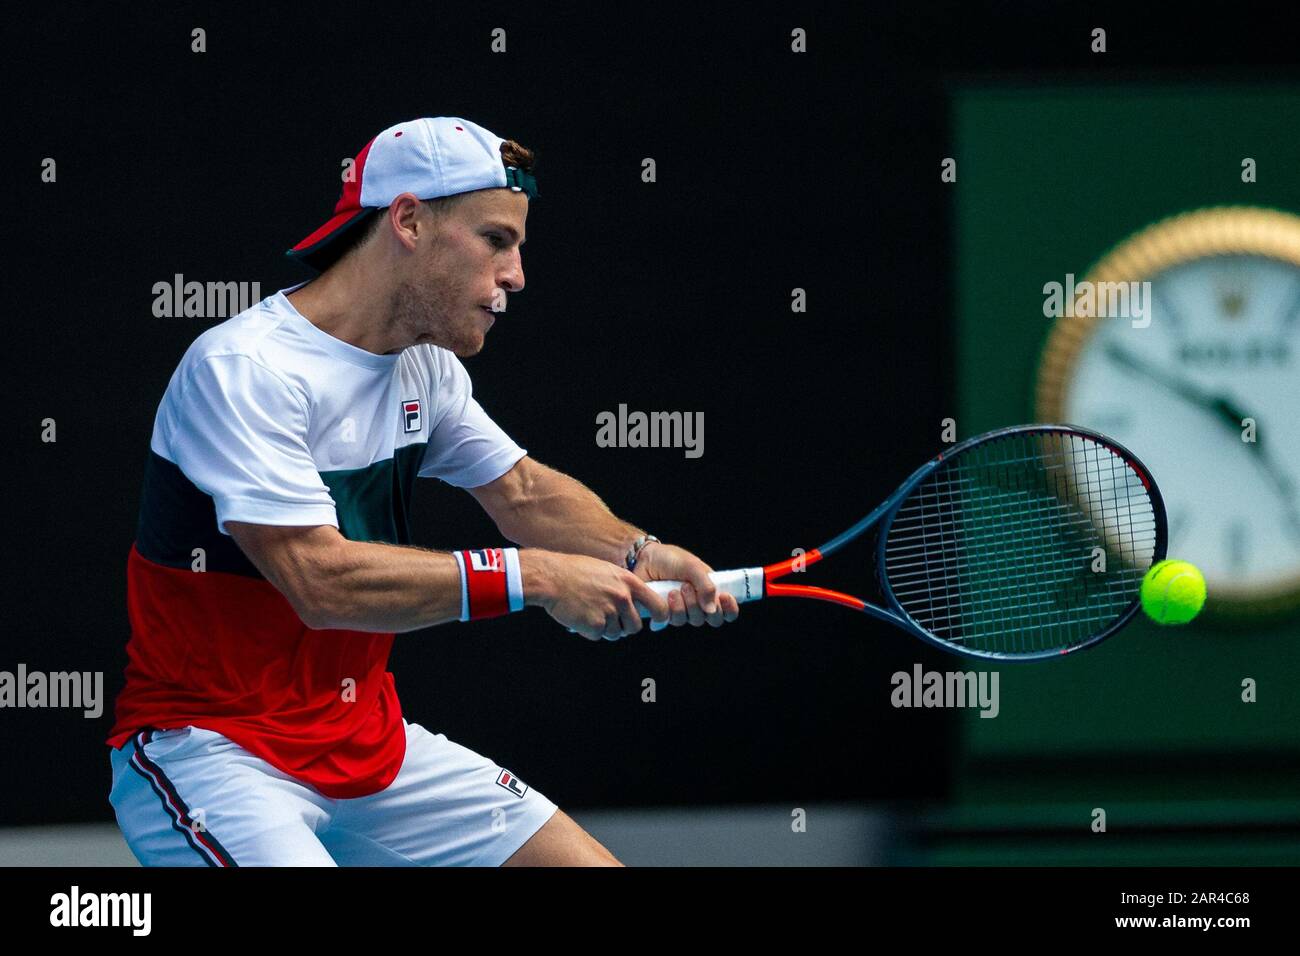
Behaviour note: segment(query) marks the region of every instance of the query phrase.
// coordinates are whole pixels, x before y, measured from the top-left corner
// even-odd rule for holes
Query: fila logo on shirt
[[[522,799],[528,789],[527,785],[522,782],[509,771],[504,769],[499,773],[496,783]]]
[[[503,552],[499,547],[494,549],[482,549],[470,550],[471,570],[487,572],[505,572]]]
[[[402,411],[404,415],[405,427],[405,433],[419,432],[422,428],[420,408],[420,402],[417,398],[410,400],[404,400],[401,404]]]

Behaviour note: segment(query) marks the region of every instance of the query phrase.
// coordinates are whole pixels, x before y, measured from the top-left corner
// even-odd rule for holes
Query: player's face
[[[522,290],[524,283],[520,246],[524,242],[528,197],[504,188],[484,190],[467,195],[435,223],[435,235],[416,261],[413,275],[399,284],[394,295],[394,317],[403,340],[409,344],[431,343],[443,347],[462,357],[479,353],[497,312],[505,312],[507,294]]]

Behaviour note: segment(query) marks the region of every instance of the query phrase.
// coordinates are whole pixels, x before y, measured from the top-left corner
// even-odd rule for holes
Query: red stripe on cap
[[[333,215],[330,219],[294,246],[292,251],[299,252],[312,248],[341,228],[362,212],[361,199],[362,186],[369,152],[375,141],[371,139],[354,158],[353,175],[351,181],[345,181]]]
[[[345,181],[340,198],[335,208],[335,215],[349,211],[356,211],[361,209],[361,193],[368,154],[375,140],[371,139],[362,149],[355,158],[353,170],[355,174],[351,181]]]

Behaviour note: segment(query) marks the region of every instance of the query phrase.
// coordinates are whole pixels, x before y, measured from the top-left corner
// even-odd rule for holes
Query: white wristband
[[[504,552],[507,568],[507,586],[510,612],[516,612],[524,609],[524,595],[520,560],[517,548],[505,548]]]
[[[456,551],[452,553],[457,563],[460,574],[461,588],[461,609],[458,621],[464,622],[469,620],[468,583],[464,563],[464,559],[461,551]]]

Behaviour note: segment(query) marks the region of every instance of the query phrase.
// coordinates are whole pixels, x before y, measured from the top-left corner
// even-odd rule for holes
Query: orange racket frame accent
[[[827,601],[861,611],[866,607],[866,602],[849,594],[815,586],[787,584],[776,584],[771,582],[795,572],[796,566],[806,567],[821,560],[823,556],[821,550],[815,548],[801,555],[763,567],[765,597],[789,597],[812,598]]]

